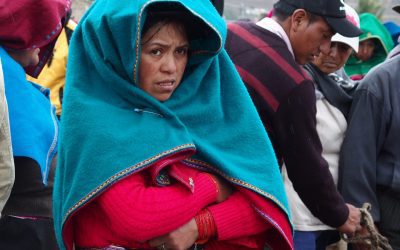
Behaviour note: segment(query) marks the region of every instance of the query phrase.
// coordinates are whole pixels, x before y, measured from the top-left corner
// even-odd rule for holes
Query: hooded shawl
[[[288,216],[288,206],[279,169],[271,143],[247,91],[226,52],[223,48],[226,36],[226,24],[209,1],[189,0],[136,0],[96,0],[78,24],[71,41],[61,127],[58,165],[55,178],[53,206],[56,232],[59,244],[64,247],[62,237],[66,224],[71,215],[114,183],[149,166],[153,163],[174,154],[194,149],[197,153],[186,160],[190,165],[219,173],[232,183],[253,191],[272,201],[282,213]],[[185,8],[196,22],[195,30],[203,31],[202,35],[190,41],[191,54],[181,83],[168,101],[160,102],[137,87],[140,46],[140,34],[149,6],[157,5],[171,8],[171,3]],[[271,222],[280,230],[289,224],[288,219],[283,223]]]
[[[360,36],[359,39],[360,42],[370,39],[374,38],[377,42],[375,45],[375,49],[372,57],[364,62],[356,58],[354,54],[351,55],[345,65],[345,70],[347,74],[353,79],[358,80],[363,78],[363,77],[371,68],[385,60],[388,54],[392,49],[394,47],[394,43],[389,32],[376,16],[370,13],[364,13],[360,15],[360,27],[363,32]]]
[[[35,66],[25,68],[26,73],[34,77],[38,76],[52,52],[55,42],[63,27],[63,22],[71,4],[71,0],[0,0],[0,44],[5,48],[9,50],[29,50],[37,48],[41,49],[39,56],[39,64]]]

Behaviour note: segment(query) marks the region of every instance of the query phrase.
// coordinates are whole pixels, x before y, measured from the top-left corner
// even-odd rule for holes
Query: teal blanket
[[[193,148],[197,151],[191,160],[201,166],[211,165],[227,179],[233,183],[253,190],[276,203],[287,214],[288,206],[278,166],[273,149],[261,121],[246,89],[229,57],[223,48],[226,36],[226,24],[208,0],[172,0],[168,1],[130,0],[97,0],[81,20],[72,37],[68,64],[67,77],[60,134],[60,144],[54,191],[54,214],[56,234],[60,245],[64,248],[61,236],[65,223],[75,211],[94,198],[111,185],[123,178],[147,167],[158,160],[186,149]],[[195,15],[200,25],[195,29],[204,30],[206,35],[190,42],[191,55],[181,84],[167,102],[159,102],[137,87],[136,83],[140,49],[140,30],[146,17],[147,7],[154,4],[167,4],[178,3]]]

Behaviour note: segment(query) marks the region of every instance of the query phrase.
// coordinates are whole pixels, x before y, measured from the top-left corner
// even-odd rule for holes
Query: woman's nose
[[[161,68],[162,71],[167,72],[172,72],[176,71],[177,66],[176,65],[176,61],[174,57],[169,55],[167,56],[166,56]]]

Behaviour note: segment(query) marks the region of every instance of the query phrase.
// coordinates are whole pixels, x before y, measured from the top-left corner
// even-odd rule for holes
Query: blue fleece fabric
[[[43,183],[47,184],[48,176],[52,159],[57,152],[58,130],[58,121],[55,114],[55,109],[50,103],[48,90],[27,81],[24,69],[12,58],[8,54],[1,46],[0,49],[0,56],[2,61],[5,84],[5,91],[8,104],[12,145],[13,151],[13,156],[28,157],[34,159],[39,165],[41,169]]]

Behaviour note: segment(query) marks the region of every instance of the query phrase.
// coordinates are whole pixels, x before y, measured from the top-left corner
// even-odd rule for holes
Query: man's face
[[[38,64],[39,62],[39,55],[40,49],[38,48],[34,48],[36,49],[24,50],[9,50],[8,52],[12,58],[18,62],[22,67],[34,66]]]
[[[328,53],[330,48],[330,40],[334,33],[330,27],[327,23],[322,17],[318,16],[313,17],[314,20],[311,20],[309,14],[303,10],[296,10],[292,17],[292,25],[289,38],[290,38],[295,57],[296,62],[302,65],[312,61],[315,57],[319,55],[321,51]],[[296,13],[298,11],[304,11],[303,12]]]

